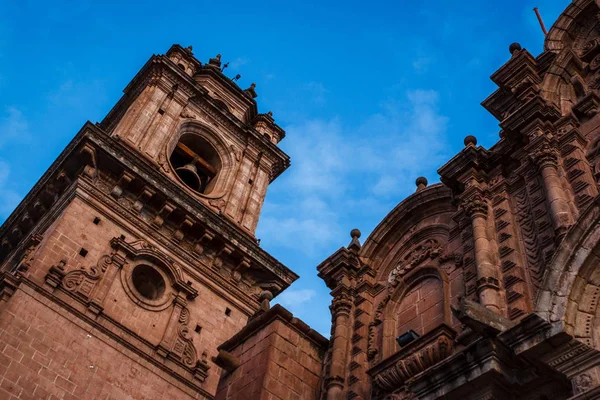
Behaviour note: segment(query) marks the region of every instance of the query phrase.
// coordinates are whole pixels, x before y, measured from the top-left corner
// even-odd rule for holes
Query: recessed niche
[[[153,267],[146,265],[138,265],[133,269],[131,277],[134,286],[138,293],[147,299],[154,300],[161,298],[165,291],[166,287],[165,281],[161,274]]]

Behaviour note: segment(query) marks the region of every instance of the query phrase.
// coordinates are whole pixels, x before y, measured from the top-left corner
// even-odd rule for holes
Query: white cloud
[[[4,115],[0,119],[0,149],[7,144],[28,142],[31,138],[29,131],[29,125],[22,112],[18,109],[14,107],[6,107]],[[7,217],[14,209],[18,205],[22,198],[12,187],[10,179],[11,169],[10,164],[0,158],[0,221]]]
[[[438,112],[439,94],[432,90],[413,90],[405,93],[403,99],[391,99],[382,104],[380,112],[369,117],[360,126],[349,126],[338,118],[305,120],[301,123],[285,127],[287,132],[282,148],[291,156],[292,166],[270,189],[258,229],[258,234],[266,247],[279,246],[297,250],[309,256],[317,254],[325,248],[330,250],[348,237],[349,227],[342,225],[351,214],[372,219],[375,225],[401,198],[415,191],[414,180],[420,175],[430,174],[449,157],[446,132],[448,119]],[[436,176],[428,176],[430,181],[435,181]],[[365,230],[373,227],[359,227]]]
[[[321,82],[310,82],[305,85],[305,90],[309,92],[312,98],[312,101],[317,104],[324,104],[326,101],[326,95],[328,91]]]
[[[100,104],[104,103],[106,96],[106,91],[102,82],[98,80],[81,80],[67,79],[61,83],[59,87],[48,95],[48,99],[51,105],[59,109],[68,109],[72,112],[77,112],[88,111],[91,107],[95,108]]]
[[[429,57],[420,57],[412,61],[412,65],[414,70],[420,73],[426,72],[431,64],[433,60]]]
[[[277,298],[278,303],[286,307],[293,307],[309,301],[316,295],[316,291],[312,289],[297,289],[299,290],[288,289],[281,294]]]
[[[18,205],[21,200],[21,196],[13,190],[7,187],[9,181],[10,171],[10,165],[0,159],[0,219],[2,220],[8,216],[14,209]]]
[[[229,64],[228,68],[234,71],[239,71],[240,67],[247,64],[249,61],[248,59],[241,57],[239,57],[234,60],[229,62]]]
[[[5,114],[0,120],[0,149],[4,145],[14,140],[21,142],[29,140],[30,136],[28,131],[29,127],[27,122],[20,110],[14,107],[6,107]]]

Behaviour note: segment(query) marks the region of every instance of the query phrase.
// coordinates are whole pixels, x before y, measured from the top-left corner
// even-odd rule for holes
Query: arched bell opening
[[[193,133],[186,133],[181,136],[170,157],[171,164],[176,174],[183,183],[193,190],[201,194],[209,194],[214,190],[218,176],[222,166],[221,160],[217,152],[214,148],[207,140],[200,136]]]

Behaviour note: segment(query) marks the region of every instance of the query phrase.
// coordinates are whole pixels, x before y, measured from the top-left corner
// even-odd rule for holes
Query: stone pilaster
[[[352,302],[347,294],[341,294],[334,299],[330,307],[332,314],[333,325],[332,350],[330,375],[327,381],[327,400],[333,400],[342,399],[346,372],[346,363],[347,359],[350,335],[350,313],[352,309]]]
[[[550,142],[546,141],[536,150],[531,153],[531,159],[535,164],[539,170],[543,180],[547,200],[550,210],[557,241],[561,239],[565,234],[569,226],[574,222],[571,213],[568,203],[568,199],[564,189],[559,175],[558,166],[558,152]]]
[[[500,293],[498,267],[494,261],[490,241],[487,230],[488,218],[488,203],[484,196],[480,194],[476,194],[462,201],[465,212],[471,220],[472,227],[475,259],[477,275],[477,292],[481,304],[497,313],[502,314],[502,299]]]

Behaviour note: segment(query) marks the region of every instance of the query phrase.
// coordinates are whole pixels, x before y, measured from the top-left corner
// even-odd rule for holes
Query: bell
[[[175,170],[178,175],[184,182],[188,186],[197,191],[200,191],[202,185],[202,181],[199,175],[196,165],[197,156],[191,162]]]

